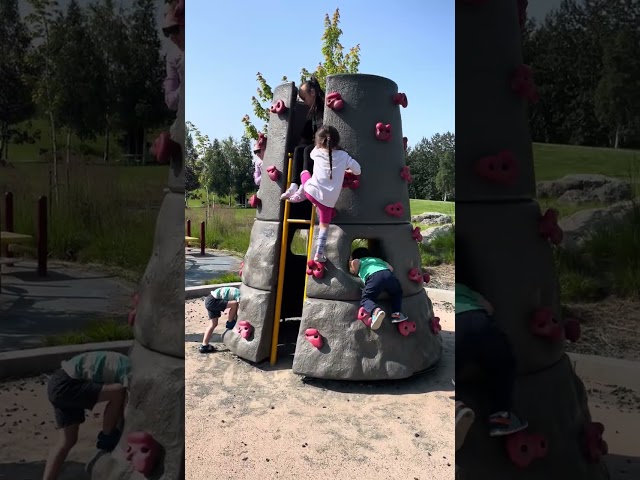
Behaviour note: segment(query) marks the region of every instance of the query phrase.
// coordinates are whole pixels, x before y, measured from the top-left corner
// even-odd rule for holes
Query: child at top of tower
[[[390,296],[392,307],[391,323],[399,323],[409,319],[401,312],[403,293],[400,282],[393,273],[393,267],[383,260],[372,256],[367,248],[361,247],[353,250],[349,263],[349,268],[351,273],[360,277],[364,283],[361,299],[361,305],[367,314],[371,315],[371,329],[376,330],[380,327],[385,317],[385,311],[378,306],[376,302],[380,294],[386,291]]]
[[[493,318],[494,309],[490,302],[479,293],[461,283],[455,283],[456,357],[456,370],[462,369],[471,364],[479,365],[487,374],[490,416],[488,420],[491,437],[507,435],[526,429],[529,423],[521,420],[512,410],[512,394],[516,377],[515,360],[508,339]]]
[[[301,185],[301,175],[304,170],[313,173],[314,161],[310,154],[314,147],[315,136],[319,130],[323,125],[325,94],[319,83],[315,77],[311,77],[300,86],[299,93],[299,97],[309,108],[306,122],[301,137],[300,145],[294,149],[291,183],[286,192],[282,194],[281,199],[288,199],[298,191],[302,196]]]
[[[228,320],[226,323],[226,329],[231,329],[235,326],[237,313],[240,299],[240,289],[233,287],[221,287],[212,291],[204,300],[204,304],[207,311],[210,323],[204,334],[202,344],[199,349],[200,353],[210,353],[216,351],[214,347],[209,342],[212,335],[218,324],[218,320],[224,311],[228,309]]]
[[[306,198],[315,205],[318,211],[320,228],[319,228],[315,261],[326,262],[324,251],[326,244],[328,228],[333,216],[334,208],[342,189],[345,172],[349,171],[356,175],[361,174],[361,168],[358,162],[347,154],[339,145],[340,138],[337,130],[330,126],[322,126],[316,134],[315,148],[311,152],[312,161],[317,164],[313,175],[307,170],[303,171],[301,175],[302,183],[299,190],[287,200],[293,203],[301,202]]]

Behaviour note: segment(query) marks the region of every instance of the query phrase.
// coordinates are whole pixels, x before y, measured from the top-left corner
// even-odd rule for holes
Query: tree
[[[199,198],[195,191],[200,188],[198,165],[198,159],[197,152],[194,146],[193,137],[187,125],[186,129],[185,144],[185,206],[189,205],[187,200]]]
[[[2,54],[0,60],[0,164],[4,164],[8,158],[8,149],[9,143],[22,137],[22,131],[14,126],[31,118],[35,111],[35,106],[32,98],[33,94],[32,86],[28,80],[29,74],[28,58],[31,39],[20,16],[18,5],[18,0],[0,0],[0,45],[2,45]]]
[[[442,194],[442,200],[445,201],[453,195],[455,187],[455,151],[447,150],[440,157],[438,172],[436,176],[436,187]]]
[[[348,53],[344,54],[344,48],[340,42],[340,38],[343,32],[339,27],[340,19],[339,9],[336,9],[332,17],[325,13],[324,23],[325,29],[322,39],[322,54],[325,61],[320,63],[311,74],[306,68],[301,68],[301,84],[313,74],[317,79],[324,90],[327,75],[345,73],[357,73],[360,62],[360,45],[351,48]],[[269,116],[268,103],[273,99],[273,91],[260,72],[257,72],[257,79],[259,86],[257,90],[258,97],[252,96],[251,100],[255,116],[264,123],[262,130],[266,134]],[[257,139],[259,130],[251,122],[249,115],[245,115],[242,120],[245,126],[246,136],[250,139]],[[287,81],[287,77],[283,75],[282,82]],[[263,107],[263,103],[268,104]]]
[[[208,180],[209,189],[215,194],[219,196],[223,196],[230,195],[232,181],[230,163],[225,157],[225,153],[229,153],[227,146],[223,152],[223,146],[226,146],[225,141],[221,142],[217,139],[215,139],[206,153],[203,160],[207,166],[207,170],[209,171]]]
[[[246,205],[246,198],[248,193],[255,191],[256,187],[254,181],[252,173],[253,169],[252,158],[251,140],[245,134],[236,145],[237,154],[234,158],[234,164],[232,165],[233,179],[233,187],[239,204]]]
[[[431,139],[423,138],[412,148],[407,152],[407,165],[410,167],[413,181],[409,186],[409,191],[411,198],[420,199],[439,200],[444,197],[444,193],[437,187],[436,180],[440,166],[440,160],[447,152],[453,160],[455,153],[455,137],[453,133],[448,132],[444,134],[434,134]]]

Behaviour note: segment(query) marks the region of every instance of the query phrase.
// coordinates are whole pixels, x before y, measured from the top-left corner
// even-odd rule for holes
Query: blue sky
[[[272,87],[278,85],[284,74],[298,85],[302,66],[312,71],[322,59],[321,48],[325,12],[332,15],[336,7],[340,7],[342,36],[341,41],[346,50],[359,43],[361,47],[360,72],[391,78],[408,97],[409,107],[402,110],[404,135],[412,146],[424,137],[455,130],[455,33],[454,2],[441,0],[405,0],[394,2],[355,0],[336,2],[274,0],[269,2],[252,0],[224,1],[191,0],[186,11],[186,120],[192,122],[211,139],[232,136],[239,139],[245,131],[241,118],[249,113],[259,129],[262,124],[255,121],[250,100],[257,90],[256,72],[261,72]]]

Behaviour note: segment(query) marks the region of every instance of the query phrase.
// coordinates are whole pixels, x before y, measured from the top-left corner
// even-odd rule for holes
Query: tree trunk
[[[53,191],[56,204],[60,203],[59,202],[58,182],[57,161],[57,142],[56,135],[55,120],[53,114],[50,109],[49,113],[51,129],[52,146],[53,158]]]
[[[105,137],[105,141],[103,159],[104,163],[108,163],[109,161],[109,157],[110,151],[109,153],[110,145],[110,127],[109,116],[107,113],[106,120]]]
[[[70,179],[70,147],[71,129],[69,128],[67,129],[66,146],[66,186],[67,192],[69,191]]]
[[[616,128],[614,144],[614,149],[617,149],[619,146],[620,128],[620,126],[619,124]]]

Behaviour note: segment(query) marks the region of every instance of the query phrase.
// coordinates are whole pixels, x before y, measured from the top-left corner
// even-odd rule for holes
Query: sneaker
[[[325,255],[323,254],[316,254],[313,261],[321,263],[326,263],[327,261],[327,259]]]
[[[199,352],[204,354],[205,353],[211,353],[216,351],[214,347],[212,345],[208,344],[206,345],[201,345],[199,349]]]
[[[292,183],[289,187],[281,196],[281,200],[288,199],[295,193],[296,193],[299,188],[297,184],[296,183]]]
[[[491,415],[489,419],[490,432],[489,433],[491,437],[509,435],[523,430],[528,427],[528,422],[521,420],[513,412],[498,412]]]
[[[370,326],[372,330],[377,330],[381,325],[385,317],[385,313],[382,309],[378,308],[373,314],[371,318],[371,324]]]
[[[233,321],[227,321],[225,324],[225,328],[228,330],[230,330],[234,328],[236,324],[236,320],[238,319],[234,319]]]
[[[463,402],[456,401],[455,406],[455,441],[456,443],[455,448],[457,452],[461,448],[468,433],[475,419],[475,413],[469,408],[465,406]]]
[[[306,200],[306,195],[305,197],[304,192],[301,187],[299,190],[289,197],[288,201],[291,203],[300,203]]]
[[[409,319],[408,318],[403,314],[400,312],[396,312],[392,314],[391,319],[392,323],[400,323]]]
[[[106,452],[110,452],[114,450],[118,443],[120,439],[121,433],[117,428],[112,433],[108,435],[101,431],[97,437],[96,448]]]

